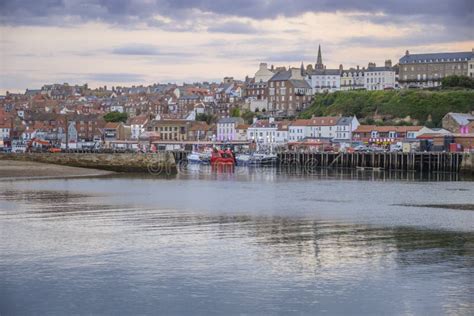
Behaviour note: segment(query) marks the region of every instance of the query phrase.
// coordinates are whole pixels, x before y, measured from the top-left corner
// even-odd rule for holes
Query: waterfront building
[[[474,115],[470,113],[456,113],[450,112],[445,115],[442,120],[442,127],[447,130],[453,133],[466,134],[474,133]]]
[[[400,141],[415,141],[421,130],[422,130],[423,126],[387,126],[365,125],[360,125],[357,129],[353,131],[353,141],[358,141],[368,143],[394,143]]]
[[[145,132],[145,126],[148,121],[148,119],[146,116],[142,115],[143,116],[137,116],[133,118],[130,120],[131,132],[131,139],[135,140],[140,138],[140,135]]]
[[[232,141],[237,139],[237,126],[244,123],[243,119],[239,117],[230,117],[228,118],[221,118],[217,123],[217,140],[220,141]]]
[[[127,132],[125,127],[123,123],[119,122],[109,122],[105,124],[103,138],[105,142],[120,140],[124,140],[128,138]]]
[[[191,121],[184,120],[180,120],[171,119],[167,120],[153,120],[147,123],[146,126],[147,131],[151,132],[155,132],[159,133],[161,140],[178,141],[186,141],[188,137],[188,128]]]
[[[340,142],[351,141],[352,139],[352,132],[358,128],[360,124],[356,116],[351,116],[353,117],[340,117],[337,122],[336,125],[336,131],[335,135],[334,140]]]
[[[404,56],[399,60],[399,81],[401,86],[405,88],[412,87],[435,87],[440,85],[443,78],[447,76],[456,75],[468,76],[468,65],[473,59],[473,52],[460,52],[438,53],[416,54],[410,54],[408,50],[407,50]]]
[[[369,63],[367,70],[365,71],[365,75],[364,88],[367,90],[379,90],[392,89],[396,88],[395,71],[392,66],[391,60],[385,60],[385,66],[381,67],[377,67],[375,63]]]
[[[238,124],[236,128],[236,139],[234,140],[241,141],[247,141],[248,139],[247,135],[249,126],[248,124]]]
[[[277,121],[271,116],[268,120],[259,120],[255,119],[252,125],[249,126],[247,132],[247,139],[260,145],[285,145],[288,141],[288,127],[290,122],[286,120],[282,121]]]
[[[275,132],[277,131],[278,127],[277,123],[275,122],[274,118],[270,118],[266,120],[261,120],[255,119],[252,125],[249,126],[247,132],[247,140],[257,143],[261,145],[267,145],[276,142],[276,136]]]

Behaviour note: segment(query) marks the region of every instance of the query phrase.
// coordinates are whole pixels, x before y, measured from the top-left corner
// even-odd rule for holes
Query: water
[[[172,179],[120,177],[88,179],[0,182],[0,315],[133,314],[189,314],[196,315],[225,314],[357,314],[362,315],[437,314],[472,315],[474,308],[474,212],[470,209],[474,203],[474,182],[438,182],[395,180],[385,176],[366,174],[358,181],[339,175],[306,176],[281,174],[267,170],[219,174],[204,172],[189,172]]]

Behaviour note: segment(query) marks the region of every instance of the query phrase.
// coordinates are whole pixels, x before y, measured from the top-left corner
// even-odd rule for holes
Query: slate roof
[[[445,61],[459,61],[460,58],[462,62],[474,57],[472,52],[451,52],[449,53],[439,53],[417,54],[412,54],[406,55],[399,59],[400,64],[414,63],[431,62],[436,62],[436,59],[440,63],[442,58]]]
[[[353,117],[342,117],[338,120],[337,125],[350,125],[353,119]]]
[[[302,88],[311,89],[311,86],[304,80],[300,80],[292,79],[290,81],[294,88]]]
[[[338,69],[316,69],[311,72],[309,72],[309,75],[335,75],[339,76],[341,73],[342,72]]]
[[[289,80],[291,77],[291,71],[279,71],[273,76],[268,80],[271,81],[282,81]]]
[[[218,124],[234,123],[238,124],[236,123],[241,123],[243,119],[234,117],[230,117],[228,118],[221,118],[218,122]]]
[[[381,67],[371,67],[366,70],[366,72],[384,71],[393,71],[395,70],[391,67],[379,66]]]
[[[451,112],[446,115],[450,115],[459,125],[465,125],[469,124],[469,122],[474,120],[474,115],[466,113],[455,113]]]

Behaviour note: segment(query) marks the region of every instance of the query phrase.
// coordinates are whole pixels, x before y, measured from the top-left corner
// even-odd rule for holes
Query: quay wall
[[[169,152],[160,152],[152,154],[122,153],[104,154],[106,153],[30,153],[0,154],[0,160],[9,160],[28,161],[61,165],[121,172],[142,173],[146,172],[150,173],[168,175],[177,173],[176,165],[173,153]]]

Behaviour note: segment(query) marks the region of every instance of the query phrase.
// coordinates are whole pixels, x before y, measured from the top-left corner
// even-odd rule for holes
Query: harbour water
[[[174,178],[140,177],[110,177],[90,179],[15,181],[0,181],[0,315],[130,314],[203,315],[265,314],[440,315],[472,315],[474,308],[474,181],[428,181],[415,177],[399,177],[368,173],[356,177],[343,174],[306,175],[276,172],[272,169],[258,170],[243,169],[232,173],[217,173],[199,169],[181,173]]]

